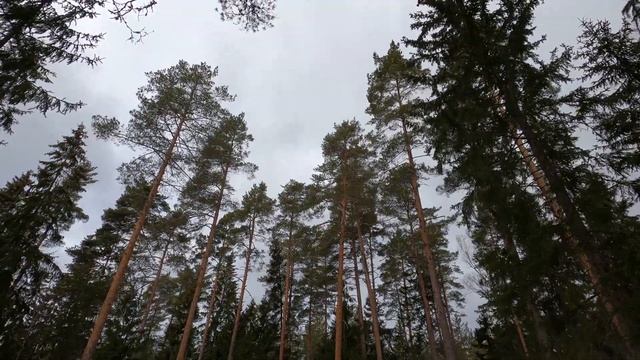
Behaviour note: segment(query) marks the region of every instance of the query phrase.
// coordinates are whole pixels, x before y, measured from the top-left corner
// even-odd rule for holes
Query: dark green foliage
[[[82,125],[55,145],[51,146],[52,150],[48,153],[49,159],[41,162],[37,171],[27,173],[9,182],[0,192],[0,286],[4,289],[0,298],[0,346],[6,354],[15,353],[28,336],[28,323],[33,321],[31,311],[41,303],[43,290],[57,281],[60,275],[60,271],[52,256],[43,248],[63,245],[63,235],[77,220],[86,220],[87,216],[77,204],[87,185],[93,182],[94,169],[86,158],[85,147],[86,133]]]

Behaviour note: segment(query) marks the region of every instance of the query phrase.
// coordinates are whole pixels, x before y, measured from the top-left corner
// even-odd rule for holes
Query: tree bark
[[[365,284],[367,288],[369,303],[371,310],[371,317],[373,329],[374,341],[376,352],[376,360],[382,360],[383,358],[382,345],[378,313],[378,306],[377,302],[376,291],[373,285],[373,280],[369,274],[367,261],[364,240],[361,229],[360,221],[357,221],[356,226],[358,241],[361,254],[362,267],[364,272],[365,280]]]
[[[213,284],[207,312],[207,317],[205,322],[205,326],[203,332],[202,341],[199,348],[198,360],[203,360],[208,340],[209,334],[213,320],[213,316],[215,308],[215,303],[219,287],[219,277],[222,266],[224,255],[225,257],[227,249],[226,246],[226,238],[220,250],[219,260],[218,264],[216,268],[216,275]]]
[[[146,328],[146,324],[151,310],[155,303],[155,296],[161,275],[168,250],[171,240],[172,239],[168,239],[163,250],[163,251],[158,268],[156,272],[155,277],[150,289],[149,294],[149,298],[144,310],[141,321],[139,331],[140,336],[143,336]]]
[[[347,200],[346,189],[347,185],[345,176],[343,173],[341,182],[342,192],[342,198],[340,202],[340,211],[339,242],[338,264],[337,283],[337,295],[335,317],[335,341],[334,360],[342,360],[343,316],[344,266],[344,243],[346,236]]]
[[[612,293],[602,281],[602,270],[599,265],[600,261],[598,255],[591,254],[586,251],[582,244],[593,243],[591,235],[579,215],[577,210],[568,194],[561,178],[556,172],[553,165],[543,152],[532,129],[521,120],[520,126],[524,136],[518,136],[517,131],[512,127],[516,140],[516,144],[526,165],[550,210],[558,222],[564,225],[561,238],[577,256],[579,264],[589,279],[598,297],[599,301],[611,319],[612,326],[623,341],[629,358],[636,358],[637,350],[631,341],[627,324],[618,311],[618,306]],[[525,143],[525,138],[529,144],[533,154],[529,153]],[[538,161],[540,168],[534,161],[534,156]]]
[[[523,352],[525,358],[529,358],[529,353],[528,348],[526,342],[521,324],[517,316],[514,314],[512,319],[515,326],[519,341],[520,344],[522,348]]]
[[[435,331],[433,325],[430,306],[426,284],[424,280],[424,272],[422,267],[422,263],[418,258],[413,223],[411,219],[409,210],[407,208],[407,213],[409,221],[410,233],[410,237],[411,241],[410,246],[411,256],[416,270],[419,289],[425,315],[425,319],[427,330],[427,336],[429,343],[430,353],[433,360],[438,359],[437,345],[435,338]]]
[[[210,231],[208,236],[207,243],[203,251],[196,281],[196,286],[183,332],[179,349],[177,356],[177,360],[185,360],[192,328],[193,321],[194,321],[198,303],[202,289],[205,275],[207,270],[208,261],[216,234],[218,219],[222,202],[224,189],[226,185],[229,166],[227,163],[223,169],[223,176],[213,218]]]
[[[255,230],[256,217],[251,217],[251,225],[248,244],[245,260],[245,264],[244,268],[243,275],[239,297],[239,302],[236,309],[234,324],[227,357],[227,360],[232,360],[236,341],[240,323],[240,318],[242,311],[244,298],[244,294],[246,289],[246,284],[250,266],[250,262],[253,249],[253,241]]]
[[[286,347],[288,338],[287,336],[288,328],[288,322],[290,303],[290,299],[289,295],[291,291],[292,285],[294,265],[292,256],[290,248],[287,257],[287,267],[285,281],[285,287],[283,297],[284,304],[281,317],[280,332],[279,357],[279,360],[284,360],[285,358]]]
[[[361,355],[363,360],[365,360],[367,356],[366,341],[366,329],[363,315],[362,298],[360,286],[360,276],[358,266],[356,247],[356,243],[355,238],[351,238],[351,252],[354,270],[354,278],[356,291],[357,305],[357,317],[358,325],[360,329],[360,336],[359,336]]]
[[[429,233],[423,209],[419,192],[418,180],[416,168],[412,153],[411,144],[405,121],[403,119],[402,124],[403,133],[405,140],[405,146],[411,173],[410,177],[411,187],[414,199],[414,205],[418,217],[420,233],[423,244],[423,250],[427,266],[427,270],[431,283],[433,294],[436,313],[436,318],[443,340],[445,359],[452,360],[456,359],[455,344],[452,333],[447,320],[447,310],[444,305],[442,295],[442,289],[439,280],[435,264],[435,260],[431,246],[431,237]]]
[[[143,207],[139,214],[128,243],[123,253],[116,272],[113,278],[106,296],[94,323],[91,333],[81,356],[81,360],[90,360],[93,356],[109,314],[125,275],[130,260],[133,255],[134,249],[143,229],[148,215],[152,207],[165,172],[170,162],[181,131],[187,118],[183,116],[180,120],[169,146],[164,155],[163,161],[155,177],[148,195]]]

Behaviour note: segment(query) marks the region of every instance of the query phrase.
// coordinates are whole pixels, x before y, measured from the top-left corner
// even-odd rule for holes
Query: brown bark
[[[253,249],[253,241],[255,230],[256,219],[253,216],[251,220],[251,225],[249,237],[247,250],[245,260],[245,266],[243,272],[243,276],[239,296],[239,301],[236,310],[233,331],[232,329],[232,334],[227,357],[227,360],[232,360],[236,341],[240,323],[240,318],[242,311],[244,298],[244,294],[246,289],[247,279],[250,267],[251,256]]]
[[[591,243],[591,237],[585,225],[580,218],[558,175],[550,162],[538,147],[533,146],[531,139],[535,138],[533,132],[527,125],[522,128],[523,135],[519,136],[516,131],[512,130],[516,140],[516,145],[521,154],[523,159],[543,197],[547,205],[558,222],[564,225],[564,230],[560,237],[577,256],[579,264],[589,279],[598,297],[599,301],[611,319],[612,326],[623,341],[629,358],[634,358],[637,352],[630,339],[628,325],[618,311],[615,298],[602,281],[603,270],[600,268],[598,256],[587,252],[581,244]],[[534,154],[531,154],[525,143],[526,139]],[[539,167],[534,160],[534,156],[540,165],[546,164],[545,167]],[[576,240],[576,231],[579,236]],[[553,176],[547,176],[550,172]]]
[[[207,243],[203,251],[201,260],[196,281],[196,285],[193,297],[185,324],[177,357],[177,360],[185,360],[191,332],[194,319],[196,314],[197,306],[204,283],[204,279],[207,269],[208,261],[216,234],[219,214],[222,203],[224,187],[226,186],[227,177],[229,168],[229,164],[226,164],[223,170],[223,175],[218,198],[215,205],[215,210],[211,225],[211,228],[208,236]]]
[[[219,260],[218,264],[216,268],[216,275],[212,287],[211,294],[208,306],[207,317],[205,322],[205,326],[203,330],[202,341],[199,348],[198,360],[203,360],[208,340],[209,333],[213,322],[213,315],[215,311],[215,303],[217,295],[219,288],[219,277],[222,266],[223,260],[227,250],[226,246],[226,239],[221,247],[219,256]]]
[[[365,284],[367,288],[369,303],[371,310],[371,317],[373,329],[374,341],[376,352],[376,360],[382,360],[383,356],[380,330],[378,314],[378,306],[377,302],[376,291],[373,285],[373,280],[369,274],[366,254],[365,249],[364,239],[362,235],[360,222],[358,220],[356,226],[358,241],[361,254],[362,267],[364,271],[365,280]]]
[[[123,280],[136,244],[144,227],[148,215],[157,195],[164,174],[170,162],[181,131],[187,118],[182,117],[173,135],[173,137],[167,150],[164,155],[163,161],[155,177],[144,205],[140,212],[127,245],[122,255],[116,272],[113,278],[108,291],[95,321],[86,345],[81,356],[81,360],[90,360],[94,353],[111,309]]]
[[[157,288],[159,284],[160,277],[161,277],[164,264],[170,243],[172,239],[168,239],[163,250],[159,265],[149,292],[149,298],[144,310],[141,321],[139,330],[139,334],[142,336],[145,332],[146,326],[147,321],[152,308],[155,304]]]
[[[516,328],[516,331],[518,336],[519,342],[522,348],[523,352],[525,358],[529,358],[529,353],[527,345],[525,339],[521,324],[517,316],[514,313],[513,318],[513,322]]]
[[[455,344],[451,330],[448,323],[447,314],[447,310],[443,302],[442,289],[438,276],[435,264],[435,260],[431,246],[431,237],[428,230],[419,192],[418,180],[415,163],[413,157],[409,135],[406,126],[406,122],[402,121],[403,132],[405,139],[405,145],[411,172],[410,178],[415,207],[418,217],[420,234],[423,244],[423,250],[427,266],[427,270],[431,283],[436,313],[436,319],[443,341],[445,358],[448,360],[456,359]]]
[[[413,322],[411,318],[411,313],[408,307],[409,302],[407,294],[408,284],[407,286],[406,278],[404,275],[406,273],[406,269],[404,265],[404,261],[402,258],[400,262],[401,264],[401,270],[403,275],[402,277],[402,281],[404,290],[402,296],[403,294],[403,299],[404,311],[406,315],[405,320],[408,331],[407,330],[409,344],[412,348],[413,344],[413,329],[412,331]]]
[[[290,248],[287,257],[287,267],[285,281],[285,287],[283,297],[284,304],[281,317],[280,335],[279,354],[279,360],[284,360],[285,358],[286,347],[288,339],[287,335],[288,329],[288,322],[290,303],[290,296],[292,285],[294,265]]]
[[[340,211],[339,242],[338,264],[337,285],[337,295],[335,317],[335,343],[334,360],[342,360],[343,315],[344,268],[344,243],[346,236],[347,201],[346,188],[347,185],[345,175],[342,175],[342,198],[340,202]]]
[[[425,315],[425,320],[427,328],[427,336],[429,343],[430,352],[432,359],[439,359],[435,338],[435,331],[433,326],[429,299],[426,284],[424,280],[424,272],[422,267],[422,263],[418,258],[417,254],[413,223],[409,220],[410,232],[410,237],[411,241],[410,246],[411,256],[416,268],[418,284]],[[411,219],[408,211],[408,218]]]
[[[418,217],[420,234],[423,244],[423,250],[427,268],[427,272],[431,281],[432,288],[436,313],[436,318],[443,342],[445,358],[448,360],[456,360],[455,343],[451,329],[448,323],[448,319],[447,315],[448,311],[443,302],[442,293],[442,288],[438,278],[433,252],[431,248],[431,236],[429,233],[421,201],[419,190],[417,171],[412,151],[412,141],[407,129],[407,121],[402,114],[400,119],[405,148],[411,173],[410,180],[415,209]],[[398,80],[395,84],[396,90],[397,102],[400,109],[404,108]]]
[[[357,304],[357,310],[356,308],[358,325],[360,329],[360,344],[362,359],[366,359],[366,339],[365,337],[366,333],[366,329],[364,321],[363,312],[361,291],[360,286],[360,276],[358,266],[356,247],[356,243],[355,238],[351,238],[351,252],[354,270],[354,276],[356,292]]]

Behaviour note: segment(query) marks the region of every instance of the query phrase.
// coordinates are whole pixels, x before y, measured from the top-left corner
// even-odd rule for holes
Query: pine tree
[[[325,198],[331,210],[338,240],[338,266],[336,290],[337,294],[335,318],[335,348],[334,355],[336,360],[342,359],[343,353],[342,347],[344,331],[343,327],[344,317],[344,266],[345,252],[344,245],[347,238],[347,223],[349,214],[351,182],[355,176],[351,164],[359,158],[367,154],[367,150],[364,146],[364,137],[362,129],[357,122],[353,120],[343,122],[334,126],[334,132],[325,136],[322,146],[324,161],[316,170],[318,172],[314,176],[316,182],[323,185],[325,190]]]
[[[392,42],[388,53],[384,56],[374,55],[374,61],[377,67],[375,72],[369,76],[369,89],[368,93],[369,107],[367,111],[373,116],[372,122],[376,127],[386,137],[383,141],[388,145],[384,151],[392,156],[404,153],[407,160],[415,211],[417,215],[420,233],[427,270],[434,297],[434,303],[437,324],[443,339],[445,359],[456,359],[455,344],[452,330],[447,322],[448,310],[443,302],[443,290],[438,275],[432,247],[433,240],[429,232],[419,191],[419,169],[415,162],[413,152],[415,147],[421,144],[419,138],[415,133],[414,128],[420,119],[414,111],[414,103],[422,87],[413,79],[423,77],[424,73],[419,64],[405,59],[396,43]]]
[[[274,201],[268,197],[266,183],[262,183],[253,186],[243,197],[241,207],[239,210],[241,214],[241,221],[244,222],[247,230],[246,236],[247,240],[241,243],[244,248],[245,261],[236,312],[227,359],[232,360],[234,357],[235,344],[240,325],[240,318],[244,300],[244,296],[247,284],[247,279],[251,264],[251,260],[255,253],[255,239],[259,237],[263,233],[268,222],[273,213]]]
[[[200,154],[194,164],[193,177],[185,187],[183,194],[184,201],[188,201],[192,212],[206,218],[211,216],[211,225],[207,241],[203,248],[196,282],[196,286],[193,298],[182,336],[180,351],[178,355],[178,359],[185,359],[193,323],[196,315],[196,311],[204,283],[204,279],[215,238],[219,214],[223,207],[228,205],[228,196],[233,190],[229,183],[229,176],[234,173],[241,172],[251,174],[256,170],[256,166],[245,161],[248,155],[247,145],[254,139],[248,134],[244,114],[236,116],[230,115],[224,118],[200,149]]]
[[[128,244],[122,255],[118,268],[95,323],[82,356],[83,360],[90,360],[98,343],[112,305],[115,300],[137,242],[167,169],[177,171],[190,153],[191,142],[197,142],[203,132],[217,122],[224,113],[218,101],[230,99],[226,87],[217,87],[213,84],[218,69],[211,69],[207,64],[193,65],[181,61],[175,67],[146,74],[150,83],[138,91],[139,108],[130,112],[132,117],[126,127],[122,127],[116,118],[94,117],[94,128],[98,136],[104,138],[112,138],[131,147],[151,150],[151,154],[139,158],[140,162],[156,164],[158,169],[153,181],[145,204],[134,227]]]

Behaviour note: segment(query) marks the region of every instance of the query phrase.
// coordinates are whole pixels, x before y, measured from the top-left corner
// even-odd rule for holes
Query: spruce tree
[[[86,156],[85,147],[86,132],[81,124],[70,136],[66,136],[47,153],[49,159],[40,162],[40,167],[34,172],[29,172],[9,182],[0,192],[0,245],[2,254],[0,260],[0,285],[4,289],[0,298],[0,345],[7,354],[17,353],[19,344],[26,340],[25,321],[29,321],[30,313],[39,301],[44,286],[53,285],[60,275],[60,270],[56,264],[52,255],[46,252],[43,248],[63,245],[63,235],[77,220],[86,220],[87,216],[78,205],[79,200],[87,185],[91,184],[95,175],[94,170]]]

